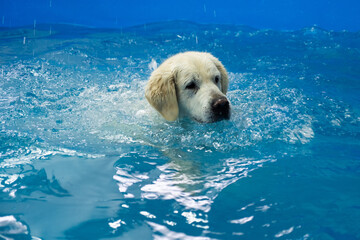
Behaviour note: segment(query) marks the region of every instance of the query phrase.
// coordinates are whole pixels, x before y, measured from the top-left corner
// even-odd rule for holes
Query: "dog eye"
[[[191,82],[187,85],[186,86],[185,88],[191,90],[197,89],[195,88],[197,87],[195,83],[196,82]]]
[[[219,80],[219,76],[215,76],[215,83],[218,84],[220,79]]]

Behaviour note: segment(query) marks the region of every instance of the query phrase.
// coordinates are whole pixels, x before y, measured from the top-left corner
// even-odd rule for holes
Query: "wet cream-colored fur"
[[[207,122],[211,121],[211,102],[216,97],[225,97],[229,84],[227,72],[223,65],[219,60],[209,53],[201,52],[184,52],[173,56],[164,61],[151,75],[145,90],[145,95],[149,103],[168,121],[173,121],[181,117],[187,116],[200,122]]]

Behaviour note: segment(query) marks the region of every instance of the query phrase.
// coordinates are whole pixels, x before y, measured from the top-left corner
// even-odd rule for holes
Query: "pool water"
[[[358,32],[333,32],[314,27],[293,31],[259,30],[244,26],[222,25],[199,25],[188,22],[174,21],[113,30],[64,25],[38,25],[27,28],[0,29],[0,40],[0,234],[2,239],[360,239],[360,36]],[[228,97],[231,102],[232,115],[231,120],[208,124],[201,124],[185,119],[166,123],[144,98],[144,86],[153,69],[171,55],[188,50],[207,51],[219,58],[228,70],[230,82]]]

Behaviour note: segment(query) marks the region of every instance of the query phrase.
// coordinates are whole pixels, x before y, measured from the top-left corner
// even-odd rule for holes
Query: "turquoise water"
[[[0,200],[0,239],[15,239],[360,239],[360,94],[360,34],[351,32],[331,32],[315,27],[292,31],[260,30],[242,26],[222,25],[199,25],[187,22],[166,22],[116,30],[89,29],[76,26],[56,25],[38,25],[34,27],[5,29],[0,30]],[[144,87],[152,69],[173,54],[187,50],[208,51],[221,60],[229,72],[230,84],[228,96],[232,106],[231,120],[208,124],[201,124],[185,120],[166,122],[153,110],[144,98]]]

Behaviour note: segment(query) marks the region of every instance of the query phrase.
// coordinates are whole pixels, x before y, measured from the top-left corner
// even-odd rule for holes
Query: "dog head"
[[[150,104],[168,121],[173,121],[180,117],[187,116],[199,122],[213,122],[230,118],[230,104],[225,95],[227,91],[229,82],[226,70],[220,61],[209,53],[195,52],[184,52],[171,57],[161,64],[151,75],[145,90],[145,95]]]

